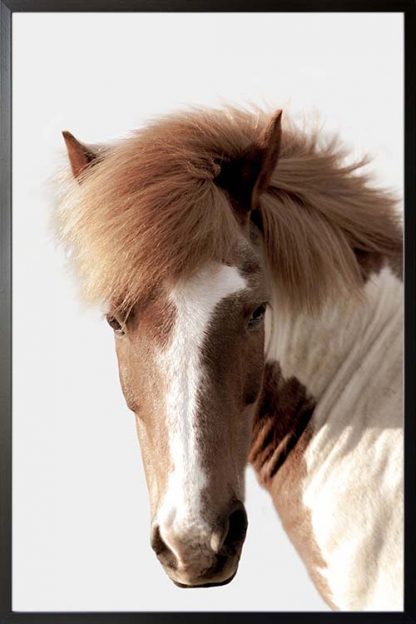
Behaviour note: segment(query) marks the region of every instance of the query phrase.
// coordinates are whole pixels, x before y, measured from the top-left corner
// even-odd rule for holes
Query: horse
[[[269,492],[284,528],[323,598],[333,610],[401,610],[403,602],[403,436],[402,373],[403,321],[402,228],[397,195],[375,183],[367,168],[368,158],[355,159],[337,138],[328,137],[318,128],[299,128],[286,114],[231,108],[196,108],[157,119],[107,146],[82,144],[68,130],[63,133],[70,165],[58,208],[58,236],[69,251],[85,300],[101,304],[114,334],[120,380],[127,406],[135,415],[151,509],[151,545],[168,576],[179,587],[212,587],[230,582],[236,573],[247,529],[247,516],[244,505],[244,472],[249,461],[261,486]]]

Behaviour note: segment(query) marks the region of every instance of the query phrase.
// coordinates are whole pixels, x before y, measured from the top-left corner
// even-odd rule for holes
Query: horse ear
[[[257,166],[256,181],[254,185],[253,192],[256,198],[268,188],[274,170],[277,164],[280,151],[282,131],[281,124],[282,110],[278,110],[272,117],[269,123],[263,131],[259,139],[251,149],[254,150],[255,160]]]
[[[219,172],[215,179],[216,183],[228,193],[236,215],[242,223],[246,223],[252,210],[257,208],[259,196],[265,191],[270,184],[270,180],[278,160],[281,142],[281,122],[282,110],[278,110],[272,117],[256,141],[250,145],[239,157],[229,161],[224,160],[214,163],[219,167]]]
[[[87,146],[81,143],[68,131],[63,131],[62,133],[65,143],[72,171],[75,178],[79,178],[80,174],[97,159],[97,152],[91,146]]]

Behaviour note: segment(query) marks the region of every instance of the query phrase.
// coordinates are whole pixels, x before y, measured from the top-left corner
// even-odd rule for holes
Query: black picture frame
[[[0,131],[0,413],[0,623],[67,624],[119,624],[146,623],[159,624],[193,622],[203,624],[214,622],[244,623],[249,622],[269,623],[284,622],[288,624],[325,621],[375,624],[381,622],[395,623],[416,622],[416,425],[414,415],[416,411],[415,349],[416,291],[415,275],[416,191],[416,0],[153,0],[1,0],[0,5],[1,35]],[[12,380],[11,375],[12,353],[12,194],[11,186],[12,162],[12,137],[11,133],[12,113],[12,17],[15,12],[87,12],[93,12],[231,12],[267,11],[280,12],[403,12],[405,27],[405,229],[405,502],[405,586],[404,611],[395,613],[360,613],[344,612],[332,613],[260,612],[221,612],[169,613],[165,612],[107,613],[21,613],[12,611],[12,510],[11,506],[12,486]]]

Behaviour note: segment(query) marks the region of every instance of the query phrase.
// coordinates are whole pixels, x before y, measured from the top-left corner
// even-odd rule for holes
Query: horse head
[[[269,286],[259,238],[252,217],[262,192],[266,189],[278,159],[281,131],[279,110],[255,137],[225,156],[220,144],[198,151],[198,127],[181,141],[172,137],[173,129],[166,125],[152,134],[130,138],[119,147],[108,151],[80,144],[69,132],[64,134],[73,173],[79,187],[81,211],[70,217],[78,241],[87,233],[84,243],[86,273],[100,273],[97,283],[112,282],[108,292],[102,296],[107,306],[107,321],[114,331],[121,385],[128,406],[135,415],[151,506],[151,545],[169,577],[179,586],[194,587],[225,584],[235,576],[246,532],[247,518],[244,506],[244,477],[256,404],[261,390],[264,365],[265,316],[269,298]],[[113,251],[106,253],[117,238],[121,246]],[[107,210],[107,234],[102,232]]]

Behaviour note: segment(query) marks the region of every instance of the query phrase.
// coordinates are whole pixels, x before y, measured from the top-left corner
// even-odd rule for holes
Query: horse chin
[[[205,588],[223,586],[228,584],[235,578],[237,571],[236,569],[233,574],[228,578],[222,581],[217,581],[207,582],[199,584],[184,584],[179,582],[172,579],[175,585],[180,588]]]
[[[214,587],[226,585],[232,581],[236,575],[238,567],[238,560],[232,559],[225,562],[221,567],[218,564],[214,569],[197,576],[192,577],[191,575],[172,574],[172,570],[165,570],[169,577],[176,586],[182,588],[201,588]]]

